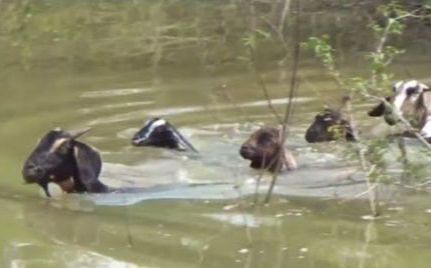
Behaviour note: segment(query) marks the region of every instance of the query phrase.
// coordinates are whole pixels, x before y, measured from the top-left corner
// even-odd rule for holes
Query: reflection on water
[[[316,202],[312,199],[290,199],[276,199],[270,207],[256,209],[247,205],[231,206],[224,202],[206,202],[174,201],[150,202],[120,210],[111,208],[97,207],[95,211],[89,212],[68,209],[49,202],[40,202],[13,204],[20,214],[28,232],[33,234],[31,239],[18,235],[4,244],[3,251],[5,267],[93,267],[170,267],[174,265],[180,267],[247,267],[256,265],[260,267],[298,267],[405,267],[410,261],[406,256],[414,256],[414,263],[421,267],[430,261],[426,240],[431,239],[427,234],[425,224],[430,218],[424,213],[412,221],[411,214],[420,215],[420,208],[410,211],[388,209],[382,219],[376,222],[359,220],[360,215],[367,213],[366,203],[358,202],[342,203],[327,201]],[[422,207],[427,202],[415,202]]]
[[[42,268],[69,267],[82,267],[87,268],[96,267],[119,268],[133,268],[144,267],[130,263],[117,260],[108,256],[77,247],[74,248],[58,246],[52,246],[14,242],[7,246],[4,256],[4,267],[38,267]]]
[[[120,89],[100,90],[84,92],[80,97],[85,98],[95,98],[112,97],[130,95],[153,91],[151,88],[129,88],[125,89]]]

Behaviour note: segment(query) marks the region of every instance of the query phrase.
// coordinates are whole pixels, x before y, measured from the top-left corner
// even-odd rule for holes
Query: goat
[[[193,145],[184,138],[175,127],[165,120],[160,118],[153,118],[145,122],[144,126],[136,133],[132,139],[132,144],[135,146],[150,146],[166,148],[182,151],[190,150],[194,152],[198,152],[193,146]]]
[[[407,81],[398,81],[393,87],[393,96],[385,97],[386,101],[382,101],[368,112],[368,116],[377,117],[383,116],[385,121],[390,125],[395,125],[400,121],[400,117],[407,119],[412,126],[419,129],[422,136],[429,141],[431,141],[431,94],[429,86],[426,85],[415,80],[411,80]]]
[[[98,180],[102,164],[101,158],[98,152],[93,148],[77,140],[75,140],[90,129],[79,131],[73,131],[67,132],[60,129],[55,129],[47,133],[39,142],[36,147],[27,159],[21,172],[26,183],[37,183],[44,191],[47,196],[51,196],[48,187],[48,183],[56,183],[65,193],[80,193],[84,192],[95,193],[100,193],[111,192],[110,188]]]
[[[306,141],[310,143],[314,143],[321,142],[337,140],[344,137],[348,141],[357,141],[351,124],[348,120],[344,118],[340,112],[329,108],[325,108],[323,112],[316,115],[312,124],[308,128],[306,132],[305,137]]]
[[[250,167],[257,169],[265,169],[272,172],[281,171],[284,167],[289,171],[293,170],[297,168],[297,164],[295,159],[291,153],[281,145],[280,138],[281,134],[279,129],[272,127],[263,127],[252,134],[242,145],[239,152],[242,157],[251,161]]]

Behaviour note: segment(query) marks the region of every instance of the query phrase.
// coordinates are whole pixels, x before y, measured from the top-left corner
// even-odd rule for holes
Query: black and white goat
[[[389,97],[386,97],[386,102],[381,102],[371,110],[368,113],[369,116],[377,117],[382,116],[389,125],[394,125],[398,123],[401,117],[405,118],[413,127],[419,129],[421,135],[430,142],[431,140],[431,92],[429,86],[426,85],[415,80],[410,80],[408,81],[398,81],[393,87],[393,95]]]
[[[182,134],[171,124],[167,121],[163,119],[159,118],[153,118],[145,122],[144,126],[136,133],[132,139],[132,144],[135,146],[150,146],[166,148],[173,149],[181,151],[185,151],[190,150],[194,152],[198,152],[193,146]]]

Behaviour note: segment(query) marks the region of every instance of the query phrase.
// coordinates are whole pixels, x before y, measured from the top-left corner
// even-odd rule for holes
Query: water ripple
[[[115,123],[124,121],[133,120],[137,118],[152,117],[156,117],[171,116],[183,114],[201,112],[205,111],[222,110],[234,109],[234,106],[230,104],[223,104],[225,105],[196,106],[192,106],[174,107],[157,109],[143,110],[134,111],[126,113],[113,115],[108,117],[97,118],[89,122],[88,125],[94,125],[110,123]],[[247,102],[237,105],[244,108],[247,107],[254,107],[263,106],[267,105],[267,100]],[[286,98],[281,98],[277,99],[272,99],[272,105],[284,104],[289,100]],[[311,101],[313,98],[295,98],[293,102],[299,102],[299,103]]]
[[[109,104],[96,107],[92,108],[83,108],[79,110],[82,113],[86,114],[95,112],[103,110],[107,110],[123,108],[131,107],[144,106],[150,105],[154,103],[154,101],[140,101],[138,102],[129,102],[114,104]]]
[[[107,97],[122,96],[136,94],[146,92],[150,92],[154,90],[151,88],[126,88],[124,89],[115,89],[103,90],[89,91],[82,93],[80,97],[83,98],[94,98]]]

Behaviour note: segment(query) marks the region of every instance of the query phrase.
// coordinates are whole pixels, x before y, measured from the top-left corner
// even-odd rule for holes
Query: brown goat
[[[257,169],[265,169],[273,172],[280,171],[284,168],[290,171],[297,168],[297,164],[295,159],[291,153],[281,145],[281,133],[277,128],[269,127],[263,127],[252,134],[242,145],[239,154],[245,159],[251,160],[250,167]]]

